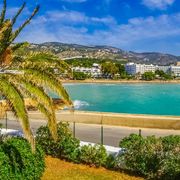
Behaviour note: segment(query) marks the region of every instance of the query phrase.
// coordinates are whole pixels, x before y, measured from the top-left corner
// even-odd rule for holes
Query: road
[[[139,132],[139,128],[135,128],[118,126],[103,126],[103,136],[104,144],[107,145],[118,146],[119,142],[119,140],[126,136],[127,136],[132,133],[134,133],[138,134]],[[80,139],[80,140],[89,142],[100,143],[101,141],[101,126],[99,125],[79,124],[75,124],[75,136]],[[170,134],[176,135],[180,135],[180,130],[171,130],[153,129],[141,128],[141,133],[143,136],[147,136],[154,135],[158,137],[161,136],[172,135]],[[32,130],[33,130],[34,134],[38,128],[42,125],[43,125],[47,124],[45,120],[37,120],[31,119],[30,121]],[[10,129],[14,129],[21,130],[21,128],[20,123],[16,120],[8,120],[7,123],[7,128]],[[0,120],[0,123],[3,124],[3,127],[6,127],[6,121],[4,120]],[[73,131],[73,124],[70,124],[70,127]]]

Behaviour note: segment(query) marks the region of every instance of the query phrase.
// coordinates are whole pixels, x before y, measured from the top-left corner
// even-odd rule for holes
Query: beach
[[[66,79],[68,80],[61,80],[62,83],[97,83],[108,84],[106,83],[110,84],[109,83],[115,84],[118,83],[116,84],[123,83],[158,83],[156,84],[161,83],[161,84],[165,83],[180,84],[180,80],[154,80],[149,81],[141,80],[119,80],[103,79],[94,79],[78,80],[70,80]]]

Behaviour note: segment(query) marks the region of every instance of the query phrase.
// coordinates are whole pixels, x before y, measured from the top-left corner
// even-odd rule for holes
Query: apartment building
[[[95,63],[94,63],[91,68],[81,67],[73,67],[72,70],[76,72],[83,72],[83,73],[91,75],[93,77],[101,77],[102,73],[101,72],[100,65]]]
[[[140,73],[138,74],[142,74],[146,72],[155,72],[156,68],[157,67],[151,64],[149,65],[143,64],[129,63],[128,62],[125,66],[125,69],[128,74],[134,75]]]
[[[170,66],[170,72],[177,77],[180,77],[180,66]]]

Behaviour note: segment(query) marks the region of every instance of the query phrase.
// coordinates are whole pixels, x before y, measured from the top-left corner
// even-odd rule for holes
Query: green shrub
[[[140,136],[136,134],[130,134],[130,136],[123,138],[119,143],[119,147],[124,148],[128,148],[132,146],[133,144],[142,139],[143,139],[142,136]]]
[[[1,146],[2,146],[2,142],[0,140],[1,145],[0,146],[0,179],[8,179],[10,168],[11,170],[11,165],[10,165],[8,157],[6,155],[3,150]]]
[[[78,163],[79,161],[79,155],[80,151],[79,146],[80,143],[78,142],[80,141],[75,138],[71,137],[62,137],[59,144],[60,152],[59,150],[60,154],[60,158],[61,157],[70,161],[72,161]]]
[[[106,168],[111,169],[116,169],[118,165],[118,159],[116,158],[119,158],[112,155],[110,155],[107,157],[106,164]]]
[[[175,179],[180,176],[180,143],[179,145],[180,136],[170,136],[162,138],[157,138],[154,136],[152,136],[144,138],[140,136],[136,135],[131,135],[128,137],[123,139],[120,143],[120,145],[126,148],[126,152],[118,157],[121,163],[121,168],[133,171],[142,175],[144,175],[148,178],[159,179]]]
[[[180,136],[176,135],[169,135],[171,136],[162,137],[161,139],[163,144],[164,150],[165,151],[173,150],[173,149],[177,147],[178,148],[179,147],[180,149]]]
[[[88,145],[84,145],[86,146],[82,146],[80,150],[80,160],[81,162],[92,166],[96,166],[97,167],[106,165],[107,157],[106,148],[105,150],[104,146],[100,145],[94,145],[96,146]]]
[[[46,155],[50,155],[56,157],[58,156],[59,150],[59,144],[53,140],[52,136],[51,135],[48,127],[46,126],[42,126],[37,130],[36,137],[36,143],[40,145],[44,151]]]
[[[44,150],[47,155],[50,155],[55,157],[62,158],[75,162],[78,162],[79,156],[79,140],[73,137],[72,133],[69,128],[69,124],[68,123],[60,122],[57,127],[58,131],[58,137],[57,141],[54,141],[47,126],[43,126],[38,129],[36,135],[36,141]]]
[[[9,138],[2,141],[1,140],[0,151],[0,179],[25,179],[29,180],[40,179],[41,176],[44,171],[45,166],[44,157],[44,153],[40,147],[38,145],[36,148],[36,152],[32,153],[30,144],[25,139],[21,138]]]

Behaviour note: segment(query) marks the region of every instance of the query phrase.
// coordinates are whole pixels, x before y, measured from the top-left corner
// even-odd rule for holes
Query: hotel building
[[[165,72],[166,73],[170,73],[175,76],[178,77],[180,77],[180,66],[172,66],[174,65],[168,66],[162,66],[154,65],[150,64],[152,65],[140,64],[132,63],[128,63],[125,65],[125,69],[128,74],[133,75],[140,74],[144,74],[146,72],[155,72],[157,70],[161,70]]]
[[[180,77],[180,66],[170,66],[170,72],[177,77]]]
[[[151,64],[151,65],[142,64],[128,63],[125,65],[125,69],[127,73],[132,75],[139,74],[144,74],[146,72],[155,72],[156,68],[157,67]]]

